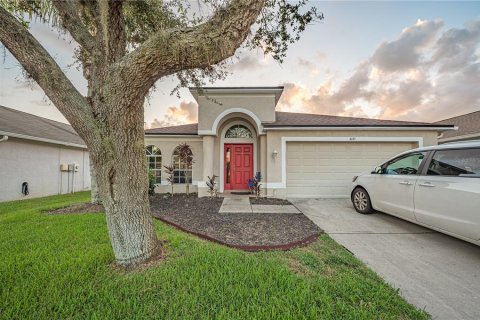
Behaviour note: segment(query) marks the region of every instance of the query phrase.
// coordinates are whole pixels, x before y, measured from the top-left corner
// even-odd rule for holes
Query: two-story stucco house
[[[162,166],[171,164],[175,165],[175,192],[185,192],[184,182],[191,182],[193,191],[198,191],[200,197],[207,195],[206,177],[216,174],[219,192],[248,189],[247,182],[259,170],[263,178],[263,191],[265,195],[279,197],[349,197],[351,179],[355,174],[372,168],[398,153],[412,148],[437,144],[437,137],[441,132],[454,129],[454,125],[382,120],[283,112],[274,111],[283,91],[283,87],[252,87],[216,88],[210,87],[200,90],[190,89],[198,104],[198,123],[145,130],[145,141],[149,166],[156,171],[158,186],[156,192],[166,192],[170,190]],[[195,161],[191,169],[182,164],[175,150],[178,145],[185,142],[191,146]]]

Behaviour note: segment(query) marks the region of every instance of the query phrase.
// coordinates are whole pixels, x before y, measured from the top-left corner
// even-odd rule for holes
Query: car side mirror
[[[375,167],[371,173],[374,174],[382,174],[383,171],[381,166],[376,166],[378,167]]]

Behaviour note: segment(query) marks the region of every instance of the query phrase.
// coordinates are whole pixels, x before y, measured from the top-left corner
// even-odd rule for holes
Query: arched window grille
[[[238,124],[229,128],[225,134],[225,138],[253,138],[253,135],[251,131],[246,126],[239,124]]]

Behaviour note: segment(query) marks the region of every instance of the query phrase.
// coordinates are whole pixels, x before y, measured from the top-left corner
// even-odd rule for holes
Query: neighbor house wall
[[[434,131],[391,130],[367,130],[360,128],[357,130],[272,130],[267,131],[266,146],[266,158],[265,156],[267,170],[264,181],[265,191],[268,196],[284,197],[286,193],[286,189],[278,186],[282,183],[282,152],[284,152],[282,144],[282,137],[346,137],[350,138],[361,137],[420,137],[424,146],[436,145],[438,132]],[[274,151],[278,151],[278,156],[274,159],[272,155]],[[347,143],[356,143],[354,142],[344,142]]]
[[[162,168],[166,165],[171,165],[173,153],[176,147],[183,143],[189,144],[192,150],[194,162],[192,166],[192,184],[190,184],[190,192],[197,192],[199,183],[203,180],[203,141],[201,137],[191,136],[176,136],[172,137],[164,136],[153,136],[147,135],[145,138],[145,146],[154,145],[160,149],[162,156]],[[162,170],[161,183],[155,187],[155,193],[166,193],[171,192],[171,187],[166,180],[167,176],[164,170]],[[185,193],[186,189],[185,184],[174,184],[174,193]]]
[[[8,141],[0,142],[0,201],[6,201],[52,195],[90,189],[89,157],[87,149],[76,148],[9,137]],[[60,172],[60,164],[70,164],[75,163],[79,165],[79,170],[73,174],[73,172]],[[30,194],[25,197],[21,192],[22,182],[27,182]]]

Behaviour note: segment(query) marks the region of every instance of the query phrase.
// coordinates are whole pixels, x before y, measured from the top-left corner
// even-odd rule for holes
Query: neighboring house
[[[175,164],[175,192],[185,192],[184,182],[193,183],[193,191],[198,190],[200,196],[207,195],[206,177],[216,174],[219,191],[248,189],[247,182],[258,170],[262,173],[264,194],[277,197],[349,197],[352,176],[362,171],[370,170],[387,159],[401,152],[412,148],[437,144],[438,133],[455,129],[453,125],[382,120],[282,112],[276,112],[275,107],[283,91],[283,87],[252,87],[248,88],[204,88],[200,90],[190,89],[198,104],[198,124],[191,124],[145,130],[145,142],[149,166],[156,171],[158,186],[156,192],[166,192],[170,190],[163,169],[164,165]],[[176,154],[176,147],[184,141],[191,146],[195,161],[192,168],[185,167]]]
[[[459,141],[480,140],[480,109],[479,111],[473,112],[466,114],[450,118],[436,122],[436,124],[452,124],[456,126],[459,130],[451,131],[447,131],[442,134],[438,139],[439,143],[443,143]]]
[[[0,106],[0,201],[5,201],[59,194],[90,189],[89,155],[85,144],[70,125],[43,118],[5,107]],[[22,194],[22,186],[24,182],[28,184],[29,195]]]

